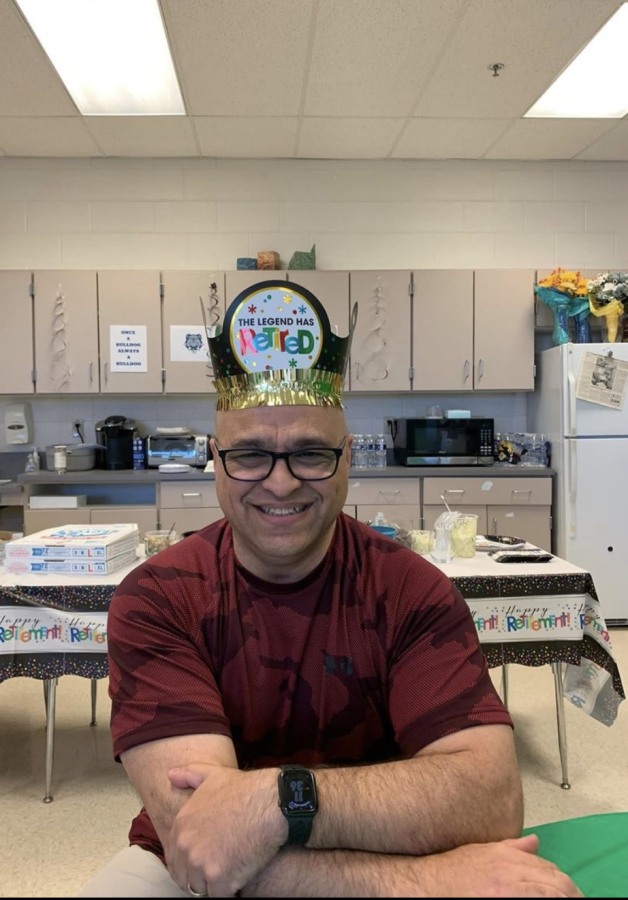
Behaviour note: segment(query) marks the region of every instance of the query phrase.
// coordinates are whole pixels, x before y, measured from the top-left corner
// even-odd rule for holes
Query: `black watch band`
[[[279,789],[279,805],[283,814],[288,822],[288,834],[287,845],[305,845],[310,838],[314,817],[318,810],[318,805],[315,779],[313,773],[303,766],[294,764],[280,765],[281,771],[278,779]],[[298,787],[295,787],[294,777],[298,778]]]

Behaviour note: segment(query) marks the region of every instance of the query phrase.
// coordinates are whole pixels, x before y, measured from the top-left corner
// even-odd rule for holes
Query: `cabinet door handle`
[[[513,490],[512,489],[511,494],[515,495],[518,494],[526,494],[530,495],[532,494],[532,490],[530,489],[526,490],[520,489],[522,490]]]
[[[469,378],[470,374],[470,360],[466,358],[464,366],[464,378],[465,382]]]
[[[464,494],[466,490],[462,489],[447,489],[443,492],[446,494]]]
[[[497,519],[495,516],[493,519],[493,533],[496,534],[497,532]]]
[[[93,384],[93,362],[89,362],[89,382]]]
[[[478,363],[478,377],[480,381],[483,377],[484,373],[484,363],[483,359],[480,359]]]
[[[379,492],[381,494],[400,494],[400,490],[388,490],[380,489]]]
[[[183,498],[190,497],[201,497],[201,493],[199,492],[187,492],[182,494]]]
[[[106,384],[108,381],[108,362],[104,362],[104,378]]]

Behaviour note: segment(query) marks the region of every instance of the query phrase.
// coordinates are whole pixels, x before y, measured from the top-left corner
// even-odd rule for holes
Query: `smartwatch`
[[[318,799],[314,774],[308,769],[298,765],[282,765],[278,780],[279,806],[288,823],[289,828],[287,845],[305,845],[310,838],[314,817],[318,810]]]

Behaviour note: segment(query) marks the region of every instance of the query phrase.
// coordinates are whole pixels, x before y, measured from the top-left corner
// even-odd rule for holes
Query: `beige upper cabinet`
[[[411,310],[410,295],[412,277],[410,271],[380,270],[350,272],[350,307],[358,302],[358,317],[351,350],[350,377],[351,392],[410,391]]]
[[[473,343],[474,319],[473,270],[420,270],[414,272],[412,350],[412,365],[414,370],[413,391],[471,391],[473,387]]]
[[[50,270],[34,272],[33,280],[34,284],[35,359],[37,393],[60,394],[99,393],[97,278],[95,272]]]
[[[215,393],[211,363],[201,305],[205,311],[205,320],[210,330],[223,325],[224,317],[225,278],[224,273],[171,271],[162,273],[162,285],[163,305],[162,309],[165,385],[165,393]]]
[[[423,270],[414,272],[413,325],[413,389],[419,391],[534,390],[534,313],[533,290],[535,274],[533,270]]]
[[[28,394],[34,392],[33,375],[33,303],[31,293],[32,276],[30,271],[8,271],[0,271],[0,394]]]
[[[331,329],[333,333],[344,338],[349,334],[349,273],[340,271],[291,270],[287,272],[288,281],[296,286],[301,286],[312,293],[320,301],[328,315]],[[349,390],[349,371],[347,366],[344,388]]]
[[[535,270],[475,270],[474,382],[474,389],[479,390],[534,390],[534,292]]]
[[[98,273],[99,325],[101,372],[101,393],[162,393],[162,351],[160,272],[122,271],[103,271]]]

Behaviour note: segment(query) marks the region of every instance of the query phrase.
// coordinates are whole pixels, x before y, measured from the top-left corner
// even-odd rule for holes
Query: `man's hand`
[[[209,896],[232,896],[259,872],[267,866],[287,839],[287,824],[277,805],[277,769],[245,771],[219,765],[199,763],[169,770],[168,777],[174,788],[194,788],[194,793],[176,816],[171,833],[166,860],[172,877],[183,890],[189,887],[198,893],[207,892]]]
[[[537,856],[539,842],[536,836],[530,835],[525,837],[493,843],[467,845],[448,852],[421,859],[418,871],[418,884],[404,886],[399,896],[478,897],[579,897],[583,896],[572,880],[551,863]],[[420,893],[415,893],[418,886]]]

